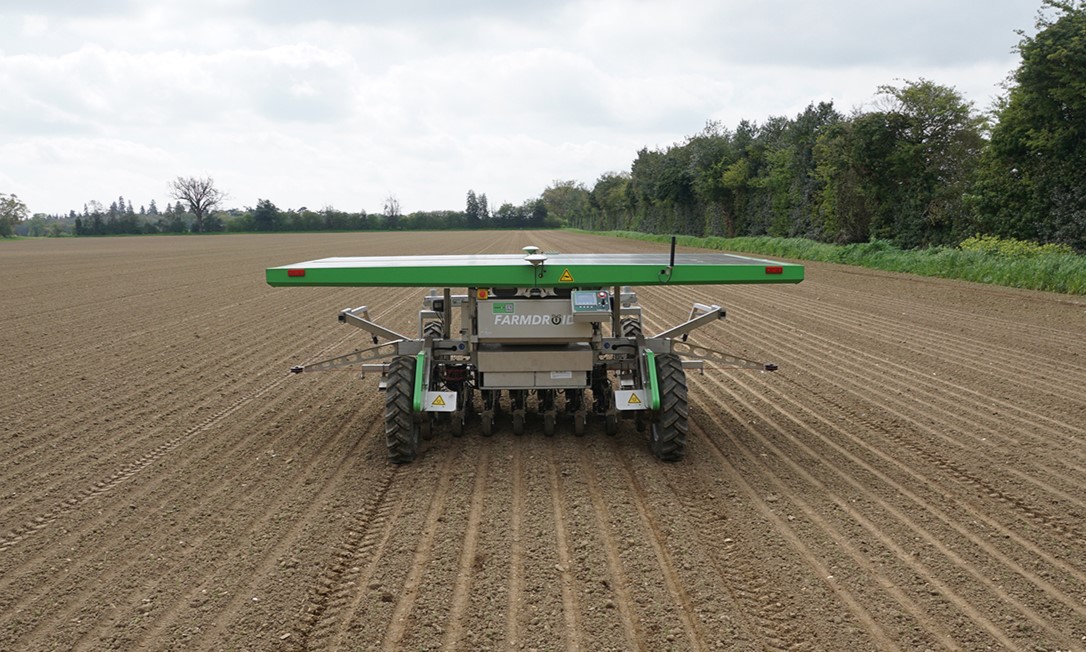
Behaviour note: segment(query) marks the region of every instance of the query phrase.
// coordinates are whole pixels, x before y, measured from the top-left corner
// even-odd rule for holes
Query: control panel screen
[[[605,290],[573,290],[571,294],[572,309],[574,314],[602,314],[610,311],[609,293]]]

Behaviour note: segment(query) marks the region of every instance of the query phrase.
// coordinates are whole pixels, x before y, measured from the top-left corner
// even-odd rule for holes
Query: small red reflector
[[[768,266],[764,268],[766,274],[783,274],[784,270],[782,266]]]
[[[477,292],[477,298],[480,300],[488,300],[488,290],[484,289],[479,289]]]
[[[290,269],[287,271],[288,277],[304,277],[306,274],[306,269]]]

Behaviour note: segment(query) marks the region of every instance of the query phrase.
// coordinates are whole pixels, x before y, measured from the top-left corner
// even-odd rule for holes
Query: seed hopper
[[[634,287],[714,284],[797,283],[803,280],[803,266],[721,253],[676,253],[673,239],[670,254],[548,254],[535,247],[524,247],[523,254],[344,257],[328,258],[266,269],[266,280],[271,286],[431,287],[423,298],[414,335],[406,335],[372,321],[367,306],[342,309],[337,320],[369,332],[374,346],[291,369],[296,373],[349,369],[380,375],[380,389],[385,392],[385,435],[390,461],[404,464],[416,458],[420,442],[441,427],[458,436],[476,420],[483,436],[494,434],[499,413],[516,435],[524,434],[529,412],[539,413],[544,435],[554,435],[559,426],[583,435],[589,416],[603,421],[606,434],[616,434],[623,419],[633,420],[638,432],[648,431],[649,448],[658,459],[672,462],[683,457],[688,429],[686,370],[703,368],[705,364],[773,371],[776,366],[747,360],[687,341],[691,331],[726,317],[725,308],[694,302],[686,321],[649,335]]]

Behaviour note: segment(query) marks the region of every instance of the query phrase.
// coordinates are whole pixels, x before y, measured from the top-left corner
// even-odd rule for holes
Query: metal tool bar
[[[396,354],[398,341],[393,341],[374,347],[357,351],[322,361],[302,366],[291,367],[291,373],[298,373],[334,370],[359,365],[369,361],[392,357]]]

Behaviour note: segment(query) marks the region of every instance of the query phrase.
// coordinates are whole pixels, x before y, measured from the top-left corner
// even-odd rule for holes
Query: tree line
[[[575,181],[556,181],[520,206],[507,203],[492,211],[485,195],[468,190],[464,209],[401,214],[398,199],[389,195],[380,213],[280,208],[267,198],[243,209],[221,210],[225,195],[208,179],[178,177],[170,186],[172,200],[160,214],[154,202],[136,211],[122,196],[107,209],[95,201],[66,216],[35,215],[39,229],[68,225],[77,235],[201,231],[274,231],[556,227],[722,236],[772,235],[845,243],[885,240],[906,248],[953,244],[976,234],[1064,244],[1086,252],[1086,37],[1086,1],[1044,0],[1032,38],[1022,33],[1017,49],[1022,60],[1008,80],[1007,91],[989,114],[982,114],[955,89],[924,79],[879,87],[873,106],[844,115],[830,102],[813,103],[795,117],[773,116],[761,123],[743,120],[732,129],[714,121],[682,142],[660,149],[640,149],[627,171],[605,173],[590,187]]]
[[[254,207],[222,209],[220,205],[225,194],[215,188],[213,178],[179,177],[170,183],[173,188],[204,188],[202,197],[213,190],[219,196],[215,201],[193,198],[168,202],[162,210],[154,200],[137,208],[122,195],[107,207],[97,201],[86,202],[80,211],[71,210],[67,215],[36,215],[21,225],[23,235],[38,236],[74,235],[83,236],[233,232],[266,232],[406,230],[555,228],[562,226],[556,219],[549,218],[543,199],[535,198],[518,205],[503,203],[494,211],[489,210],[487,196],[468,190],[465,210],[418,211],[402,214],[397,197],[389,195],[381,213],[343,211],[330,206],[315,210],[306,207],[282,209],[269,199],[258,199]],[[202,202],[200,215],[192,206],[192,202]],[[176,190],[174,196],[185,196],[182,191]]]
[[[880,88],[874,108],[843,115],[829,102],[813,104],[794,118],[773,117],[760,124],[744,121],[731,130],[711,121],[701,132],[665,149],[639,151],[628,172],[604,174],[591,189],[572,182],[557,183],[543,192],[553,213],[573,225],[592,230],[624,229],[643,232],[727,236],[763,235],[801,237],[842,244],[884,239],[905,248],[955,244],[976,234],[1062,244],[1086,252],[1086,37],[1086,4],[1049,0],[1039,15],[1036,37],[1023,36],[1018,46],[1022,62],[1010,79],[1009,90],[990,115],[982,115],[954,89],[923,79]]]

